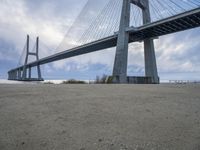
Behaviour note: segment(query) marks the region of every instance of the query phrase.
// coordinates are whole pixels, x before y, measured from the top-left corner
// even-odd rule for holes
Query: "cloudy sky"
[[[36,36],[40,36],[41,43],[40,48],[40,53],[42,57],[61,51],[58,47],[68,31],[75,32],[76,29],[70,27],[77,17],[86,3],[86,0],[8,0],[0,0],[0,74],[0,78],[7,78],[7,71],[17,66],[20,57],[23,50],[27,34],[30,34],[32,44],[34,41]],[[200,28],[190,30],[186,31],[161,37],[155,41],[158,69],[161,80],[180,79],[200,80],[200,32]],[[87,79],[94,79],[98,75],[106,74],[111,76],[115,53],[115,48],[105,50],[56,62],[42,66],[42,74],[45,79],[68,79],[72,78],[89,80]],[[143,47],[142,43],[134,43],[129,45],[128,75],[144,75],[144,60]],[[108,1],[109,0],[92,0],[90,15],[94,15],[93,17],[97,16]],[[68,41],[72,41],[74,37],[70,39],[68,37]],[[79,22],[80,25],[79,28],[84,26]]]

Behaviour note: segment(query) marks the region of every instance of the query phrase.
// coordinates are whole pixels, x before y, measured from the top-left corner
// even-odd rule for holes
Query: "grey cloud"
[[[18,0],[20,1],[13,0],[1,2],[0,7],[1,10],[0,15],[0,59],[3,60],[7,58],[14,60],[19,57],[25,42],[25,37],[28,32],[34,37],[38,35],[45,44],[52,49],[56,47],[60,42],[76,17],[81,10],[86,1],[87,0]],[[191,71],[190,65],[193,66],[199,66],[200,60],[200,55],[199,51],[200,43],[199,41],[200,37],[200,31],[198,27],[197,29],[165,36],[157,40],[156,52],[158,60],[159,72],[184,71],[186,72]],[[72,63],[72,68],[84,67],[82,68],[89,70],[94,69],[96,64],[101,68],[105,66],[108,70],[112,70],[114,60],[115,48],[111,49],[74,58],[64,61],[57,62],[51,66],[54,70],[55,68],[62,70]],[[130,46],[129,54],[129,73],[144,73],[144,66],[143,51],[142,47],[138,47]],[[91,11],[98,13],[108,0],[90,0],[91,4]],[[45,49],[42,54],[44,56],[50,54],[49,49]],[[176,47],[182,46],[184,47],[180,50]],[[196,72],[200,68],[196,67]],[[188,66],[184,63],[188,62]],[[85,20],[87,20],[87,16]]]

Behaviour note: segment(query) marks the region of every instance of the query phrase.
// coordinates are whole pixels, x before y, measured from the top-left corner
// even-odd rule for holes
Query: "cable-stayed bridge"
[[[74,43],[75,46],[71,47],[64,51],[39,59],[39,38],[37,38],[35,46],[35,52],[30,52],[29,45],[29,36],[27,36],[27,40],[24,49],[26,55],[24,64],[18,67],[13,69],[8,72],[8,79],[13,80],[29,81],[38,80],[43,80],[41,75],[40,66],[41,65],[64,59],[113,47],[116,47],[116,55],[113,70],[113,74],[109,80],[113,83],[159,83],[159,77],[157,71],[157,67],[153,39],[165,35],[182,31],[198,27],[200,26],[200,0],[123,0],[109,0],[108,2],[95,18],[91,19],[92,21],[86,20],[90,23],[86,29],[77,39]],[[145,69],[145,77],[127,77],[127,69],[128,43],[137,42],[142,40],[144,43]],[[80,20],[87,17],[89,10],[88,8],[92,0],[88,0],[85,6],[66,35],[71,35],[74,27],[79,26],[78,30],[82,29],[80,22]],[[35,79],[31,77],[31,68],[37,67],[38,78]],[[66,36],[59,46],[59,48],[65,49],[65,43],[69,41],[69,37]],[[28,62],[28,56],[32,55],[36,57],[36,61]]]

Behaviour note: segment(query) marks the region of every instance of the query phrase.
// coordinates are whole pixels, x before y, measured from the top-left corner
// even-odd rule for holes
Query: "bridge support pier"
[[[128,60],[127,62],[128,56],[128,50],[129,34],[130,33],[126,32],[126,28],[128,28],[130,23],[130,0],[123,0],[123,4],[122,9],[121,18],[119,30],[117,43],[115,59],[113,71],[113,77],[112,81],[115,83],[127,83],[127,66]]]
[[[123,0],[123,4],[122,9],[121,18],[118,36],[117,42],[116,53],[113,71],[113,75],[110,80],[112,80],[112,83],[142,83],[155,84],[159,84],[159,79],[157,71],[156,59],[153,39],[145,39],[144,42],[144,46],[145,66],[145,77],[127,77],[127,72],[128,52],[129,34],[126,30],[130,25],[130,7],[131,3],[135,5],[136,5],[142,9],[143,19],[143,24],[146,24],[151,22],[150,12],[149,7],[149,0]]]
[[[29,67],[29,79],[31,79],[31,67]]]
[[[32,78],[32,68],[31,66],[27,66],[28,60],[28,56],[31,55],[36,57],[36,60],[39,60],[39,37],[37,37],[36,42],[36,52],[34,53],[35,52],[30,52],[29,49],[29,36],[27,36],[27,52],[24,66],[23,71],[23,75],[22,80],[25,81],[43,81],[42,77],[41,76],[41,72],[39,63],[37,66],[37,70],[38,78]],[[27,77],[27,71],[29,71],[28,78]]]
[[[157,69],[156,59],[155,52],[154,43],[153,39],[145,39],[144,42],[144,48],[145,70],[145,75],[146,77],[150,77],[151,79],[151,83],[157,84],[159,83],[159,79]],[[143,24],[146,24],[151,22],[150,12],[149,5],[149,0],[143,0],[143,3],[144,9],[142,9],[143,19]]]
[[[24,66],[19,68],[20,69],[10,71],[9,73],[8,71],[8,79],[11,80],[28,81],[43,81],[41,74],[40,66],[38,63],[37,68],[37,70],[38,78],[32,78],[32,70],[31,72],[32,67],[31,66],[27,66],[28,62],[28,59],[29,55],[35,56],[37,61],[38,59],[39,61],[39,37],[37,37],[36,42],[36,52],[30,52],[29,49],[29,35],[27,35],[27,41],[26,45],[27,49],[26,52],[26,56]],[[28,72],[28,77],[27,74],[27,70]]]
[[[10,72],[9,73],[9,80],[16,80],[18,76],[18,74],[17,70],[15,70]]]
[[[21,80],[21,74],[22,76],[21,71],[21,69],[16,70],[18,71],[18,75],[17,79],[20,80]]]

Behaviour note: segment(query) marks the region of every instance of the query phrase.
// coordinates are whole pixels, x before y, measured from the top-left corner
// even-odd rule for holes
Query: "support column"
[[[154,43],[153,39],[145,39],[144,42],[144,48],[145,64],[145,73],[146,77],[151,77],[151,82],[157,84],[159,83],[159,79],[157,69],[156,59],[155,52]],[[150,12],[149,5],[149,0],[143,0],[142,2],[144,6],[144,9],[142,10],[143,16],[143,24],[146,24],[151,22]]]
[[[13,70],[11,73],[11,78],[13,81]]]
[[[17,70],[15,70],[14,73],[14,78],[16,81],[17,77]]]
[[[123,0],[123,4],[122,9],[121,18],[119,30],[117,42],[116,53],[114,65],[113,72],[113,79],[112,79],[114,83],[127,83],[127,72],[128,54],[128,47],[129,37],[129,33],[126,32],[126,28],[129,27],[130,19],[130,0]]]
[[[18,80],[21,80],[21,69],[18,69]]]
[[[36,42],[36,52],[37,62],[39,59],[39,37],[37,37]],[[41,72],[39,63],[37,66],[38,75],[38,79],[41,80],[42,80]]]
[[[31,67],[29,67],[29,79],[31,79]]]

